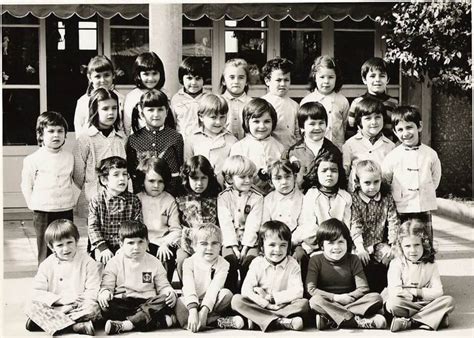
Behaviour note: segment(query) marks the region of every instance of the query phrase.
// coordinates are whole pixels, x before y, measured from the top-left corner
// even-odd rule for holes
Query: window
[[[201,59],[205,68],[205,72],[204,85],[210,85],[212,81],[212,57],[213,49],[212,51],[213,39],[213,21],[205,17],[204,17],[199,20],[193,21],[187,19],[183,16],[183,31],[182,33],[183,45],[182,49],[183,59],[190,57],[197,57]]]
[[[78,24],[79,32],[79,50],[97,50],[97,22],[80,21]]]

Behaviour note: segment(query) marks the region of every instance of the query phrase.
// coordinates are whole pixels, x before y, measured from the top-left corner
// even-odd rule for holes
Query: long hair
[[[347,180],[343,166],[342,160],[342,156],[332,152],[326,151],[315,159],[310,165],[307,174],[303,177],[303,181],[302,186],[304,194],[312,187],[321,188],[321,183],[319,182],[318,171],[319,165],[323,162],[331,162],[336,164],[338,169],[338,180],[335,186],[340,189],[347,189]]]
[[[99,130],[99,121],[98,110],[99,102],[111,99],[117,101],[117,116],[113,126],[116,131],[120,130],[122,124],[121,123],[119,103],[117,94],[111,90],[103,88],[98,88],[93,90],[90,97],[89,102],[89,119],[88,121],[89,125],[94,125]]]
[[[189,181],[189,177],[194,178],[197,174],[198,170],[208,177],[208,185],[205,191],[200,195],[203,197],[210,197],[212,198],[217,197],[221,190],[221,187],[217,180],[214,170],[207,158],[201,155],[197,155],[188,159],[183,165],[181,171],[182,184],[184,188],[184,194],[191,193],[193,192],[190,186]]]
[[[166,94],[160,90],[156,89],[152,89],[147,91],[142,94],[139,101],[132,111],[131,124],[133,132],[137,132],[139,129],[139,113],[140,115],[139,106],[143,111],[143,108],[148,107],[165,107],[167,113],[164,125],[175,130],[176,126],[175,121],[170,108],[168,98]]]
[[[396,243],[398,251],[398,255],[401,257],[404,257],[402,246],[402,242],[404,238],[411,236],[415,236],[420,238],[423,248],[423,253],[420,261],[424,263],[433,263],[435,259],[436,252],[433,246],[432,240],[430,238],[426,229],[426,225],[422,221],[418,219],[411,219],[406,221],[402,224],[399,229]]]
[[[340,68],[334,58],[327,55],[323,55],[318,57],[314,60],[313,66],[312,64],[309,77],[310,87],[310,91],[312,92],[317,88],[316,79],[317,73],[320,68],[324,68],[333,69],[335,73],[336,77],[335,87],[334,88],[334,92],[338,93],[343,84],[342,72],[341,72]]]
[[[163,159],[153,155],[151,152],[141,152],[138,159],[139,163],[137,167],[136,175],[141,191],[144,191],[144,183],[146,176],[147,172],[153,171],[162,177],[165,187],[165,191],[169,190],[172,177],[170,169],[166,161]]]
[[[358,191],[361,189],[360,184],[360,174],[363,172],[375,173],[379,174],[381,181],[380,192],[382,197],[387,196],[391,191],[391,187],[383,178],[381,169],[379,165],[375,162],[371,160],[362,160],[357,163],[355,167],[354,184],[354,191]]]
[[[244,92],[247,93],[249,88],[249,85],[250,73],[247,61],[243,59],[239,58],[234,58],[236,59],[231,59],[226,62],[220,79],[220,94],[224,94],[227,89],[225,82],[225,76],[224,76],[226,69],[230,67],[234,67],[236,68],[241,67],[245,72],[247,80],[246,84],[244,88]]]

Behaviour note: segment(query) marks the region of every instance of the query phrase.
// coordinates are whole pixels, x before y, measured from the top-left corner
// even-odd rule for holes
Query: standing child
[[[432,219],[431,210],[437,210],[436,193],[441,177],[441,164],[437,154],[433,149],[426,145],[421,143],[420,137],[422,128],[421,114],[415,106],[400,106],[392,113],[392,124],[396,135],[402,143],[386,156],[382,166],[384,178],[392,184],[393,196],[402,222],[411,218],[420,218],[426,225],[428,235],[433,239]]]
[[[99,55],[92,58],[89,62],[87,69],[88,86],[85,94],[80,97],[77,101],[74,117],[74,127],[76,135],[76,138],[79,138],[80,134],[87,131],[89,127],[90,117],[90,96],[95,89],[102,88],[113,91],[117,98],[117,111],[121,121],[123,117],[123,110],[124,96],[114,89],[114,83],[115,73],[112,61],[104,55]]]
[[[224,288],[224,284],[229,270],[229,263],[220,255],[220,251],[222,244],[222,234],[220,228],[213,224],[207,223],[197,228],[193,235],[193,248],[195,253],[184,261],[183,270],[183,296],[178,299],[176,306],[176,312],[178,321],[182,327],[193,332],[197,332],[217,323],[217,327],[241,329],[244,325],[243,319],[239,316],[227,317],[222,317],[229,311],[233,293],[229,290]]]
[[[38,266],[51,253],[44,238],[46,228],[53,220],[66,218],[72,221],[75,202],[72,175],[73,177],[74,160],[73,155],[63,149],[68,128],[67,123],[63,116],[56,112],[48,111],[41,114],[37,119],[36,132],[39,149],[24,159],[23,163],[21,189],[29,209],[33,211],[33,224],[35,229],[38,252]]]
[[[333,217],[321,223],[316,234],[317,242],[324,252],[311,257],[308,268],[308,274],[306,280],[307,291],[311,297],[309,301],[310,306],[316,313],[316,329],[321,330],[329,328],[351,328],[382,329],[386,327],[386,320],[382,315],[376,314],[382,307],[382,297],[377,293],[369,293],[369,287],[360,261],[357,255],[351,254],[352,248],[352,242],[349,231],[346,225]]]
[[[299,331],[303,329],[303,321],[300,316],[309,311],[308,301],[303,298],[303,287],[299,263],[290,255],[291,249],[291,230],[283,223],[279,221],[268,221],[263,224],[259,232],[259,245],[263,256],[256,257],[250,265],[248,273],[243,283],[241,295],[234,295],[231,307],[249,320],[249,327],[253,328],[253,323],[257,324],[263,332],[270,328],[294,330]]]
[[[262,74],[265,84],[268,88],[268,93],[261,97],[273,106],[277,116],[276,125],[272,131],[276,139],[286,148],[296,143],[300,138],[298,123],[297,118],[298,103],[289,97],[288,94],[291,82],[291,78],[292,62],[283,58],[277,58],[269,61],[262,67]]]
[[[145,225],[137,221],[128,221],[123,223],[119,231],[121,250],[107,264],[104,270],[98,300],[104,316],[107,320],[105,327],[105,334],[110,335],[118,334],[136,329],[143,331],[149,331],[158,328],[171,327],[176,320],[172,309],[175,307],[177,296],[167,279],[165,269],[157,258],[147,253],[148,243],[148,232]]]
[[[388,300],[385,305],[388,312],[394,315],[390,329],[394,332],[410,329],[420,328],[430,330],[447,327],[449,326],[448,314],[454,310],[454,301],[452,297],[444,294],[437,263],[435,261],[435,250],[424,225],[417,220],[410,220],[402,224],[397,239],[397,245],[400,256],[391,261],[388,273]]]
[[[225,64],[220,83],[222,96],[227,102],[229,108],[226,128],[239,140],[244,137],[244,130],[242,127],[242,112],[243,108],[252,98],[247,95],[249,87],[249,82],[250,74],[247,62],[243,59],[229,59]]]
[[[103,187],[101,191],[91,199],[89,206],[88,228],[89,244],[88,250],[92,252],[95,259],[105,264],[111,259],[119,248],[119,230],[124,222],[130,220],[142,220],[142,210],[140,200],[133,194],[127,191],[128,174],[126,161],[122,158],[116,156],[112,156],[101,161],[97,170],[100,183]]]
[[[302,105],[308,102],[319,102],[325,107],[328,117],[327,122],[326,137],[336,145],[341,150],[344,143],[346,126],[349,109],[349,103],[346,97],[339,92],[343,83],[340,69],[333,58],[327,55],[323,55],[315,59],[310,72],[310,89],[311,93],[304,97],[300,104]]]
[[[146,126],[146,122],[141,115],[136,113],[135,117],[133,112],[137,110],[137,105],[140,101],[142,95],[147,91],[153,89],[161,90],[165,82],[165,75],[164,66],[161,60],[157,54],[153,52],[144,52],[137,56],[133,66],[133,77],[136,87],[136,88],[129,92],[125,98],[124,109],[124,129],[127,135],[129,135],[133,132]],[[136,123],[135,130],[131,126]]]

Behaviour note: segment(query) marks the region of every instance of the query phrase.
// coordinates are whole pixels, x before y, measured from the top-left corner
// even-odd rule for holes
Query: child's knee
[[[405,312],[404,309],[404,299],[400,297],[394,296],[390,297],[389,297],[385,304],[385,308],[386,308],[388,312],[396,316],[400,314],[401,312]]]
[[[231,308],[235,311],[237,311],[242,307],[243,303],[243,296],[240,294],[234,294],[231,301]]]
[[[320,304],[326,301],[325,300],[322,296],[321,297],[318,293],[310,298],[309,303],[310,308],[316,311],[319,309],[320,309]]]

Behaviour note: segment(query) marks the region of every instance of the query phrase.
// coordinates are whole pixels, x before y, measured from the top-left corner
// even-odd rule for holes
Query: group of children
[[[452,298],[444,295],[434,257],[431,211],[436,209],[436,191],[442,171],[436,152],[419,141],[422,124],[419,111],[413,106],[399,106],[386,94],[387,72],[385,61],[374,57],[365,62],[360,71],[368,92],[351,103],[339,92],[342,84],[338,66],[332,56],[317,57],[310,72],[312,92],[298,104],[288,96],[292,62],[280,58],[268,61],[261,71],[269,93],[258,99],[247,96],[249,72],[245,59],[227,60],[221,79],[221,96],[203,92],[205,71],[198,58],[185,58],[178,71],[182,88],[170,100],[162,90],[165,80],[163,63],[153,51],[138,55],[134,65],[135,88],[124,98],[113,87],[113,64],[104,56],[93,57],[88,67],[89,89],[78,101],[74,120],[78,140],[72,154],[62,149],[68,128],[61,114],[49,111],[40,115],[37,124],[38,151],[25,158],[21,186],[29,208],[33,210],[40,266],[35,281],[34,301],[47,304],[43,311],[53,311],[75,322],[64,329],[94,335],[94,321],[105,320],[106,334],[179,326],[195,332],[211,327],[301,330],[314,311],[316,328],[385,328],[389,317],[392,331],[421,327],[435,330],[448,324],[448,314],[454,307]],[[77,212],[88,217],[88,256],[77,252],[78,231],[73,222],[72,208],[76,205],[73,183],[81,190]],[[182,285],[181,298],[170,285],[175,269]],[[28,318],[27,329],[34,330],[46,325],[36,318]],[[345,141],[347,124],[357,126],[357,133]]]

